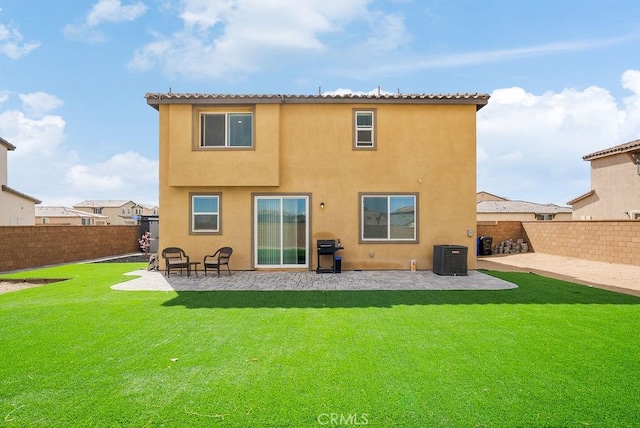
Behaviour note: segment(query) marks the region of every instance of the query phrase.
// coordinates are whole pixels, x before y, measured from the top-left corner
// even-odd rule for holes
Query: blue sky
[[[42,200],[44,205],[72,205],[86,199],[128,199],[143,203],[157,204],[158,114],[143,99],[146,92],[251,93],[313,94],[339,91],[368,92],[443,93],[481,92],[492,95],[488,105],[478,112],[478,189],[512,199],[562,204],[590,190],[589,164],[581,158],[591,152],[640,138],[640,8],[638,0],[581,1],[363,0],[138,0],[58,1],[0,0],[0,135],[18,148],[8,155],[8,186]]]

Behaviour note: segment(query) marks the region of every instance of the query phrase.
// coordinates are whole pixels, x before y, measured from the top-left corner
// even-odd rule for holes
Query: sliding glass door
[[[299,268],[309,267],[308,252],[308,237],[309,233],[308,216],[308,196],[255,196],[254,207],[254,252],[255,268],[280,268],[284,267]]]

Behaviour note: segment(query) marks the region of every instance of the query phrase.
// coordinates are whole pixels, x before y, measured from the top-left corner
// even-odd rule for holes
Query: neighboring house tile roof
[[[481,201],[477,202],[477,213],[523,213],[546,214],[571,213],[572,209],[569,207],[564,207],[553,204],[541,204],[523,201],[510,201],[512,200],[498,201],[491,200],[487,201]]]
[[[130,203],[135,203],[130,200],[86,200],[74,205],[74,207],[103,207],[101,208],[110,207],[117,208]]]
[[[36,204],[40,204],[42,201],[13,189],[5,185],[1,185],[0,188],[3,191],[14,194],[15,195],[31,201],[35,203]]]
[[[640,152],[640,139],[638,139],[633,141],[605,149],[589,154],[583,157],[583,160],[587,160],[589,161],[595,159],[622,153]]]
[[[77,210],[70,208],[59,206],[36,206],[35,215],[37,217],[75,217],[101,219],[107,219],[109,216],[95,214]]]
[[[147,93],[145,96],[147,103],[157,109],[160,104],[207,104],[214,103],[218,104],[277,103],[351,103],[355,102],[378,103],[394,103],[405,104],[409,103],[422,104],[475,104],[478,110],[488,103],[490,95],[474,93],[450,94],[348,94],[322,95],[296,95],[274,94],[216,94],[194,93]]]
[[[16,147],[1,137],[0,138],[0,144],[1,144],[8,148],[7,149],[12,151],[15,150]]]
[[[594,193],[595,195],[595,190],[593,189],[588,192],[573,199],[567,202],[567,205],[573,205],[581,200],[593,195]]]

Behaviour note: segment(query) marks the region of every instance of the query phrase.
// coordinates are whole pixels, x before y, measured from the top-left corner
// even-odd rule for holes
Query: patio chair
[[[185,251],[180,248],[176,247],[167,247],[162,252],[162,257],[165,261],[166,269],[165,274],[168,278],[170,275],[170,271],[180,269],[181,274],[183,269],[187,269],[187,273],[189,273],[189,256],[186,255]]]
[[[220,266],[226,265],[230,276],[231,274],[229,264],[230,258],[232,254],[233,250],[231,247],[222,247],[216,251],[213,255],[205,255],[203,262],[205,277],[207,273],[207,268],[212,269],[216,269],[219,277],[220,275]]]

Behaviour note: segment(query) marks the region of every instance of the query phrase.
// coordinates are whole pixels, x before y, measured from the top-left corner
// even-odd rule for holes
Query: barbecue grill
[[[316,273],[336,273],[336,253],[344,248],[340,245],[340,240],[328,240],[317,240],[317,254],[318,256]],[[331,256],[331,267],[321,267],[321,259],[324,255],[329,257],[324,257],[325,262]]]

